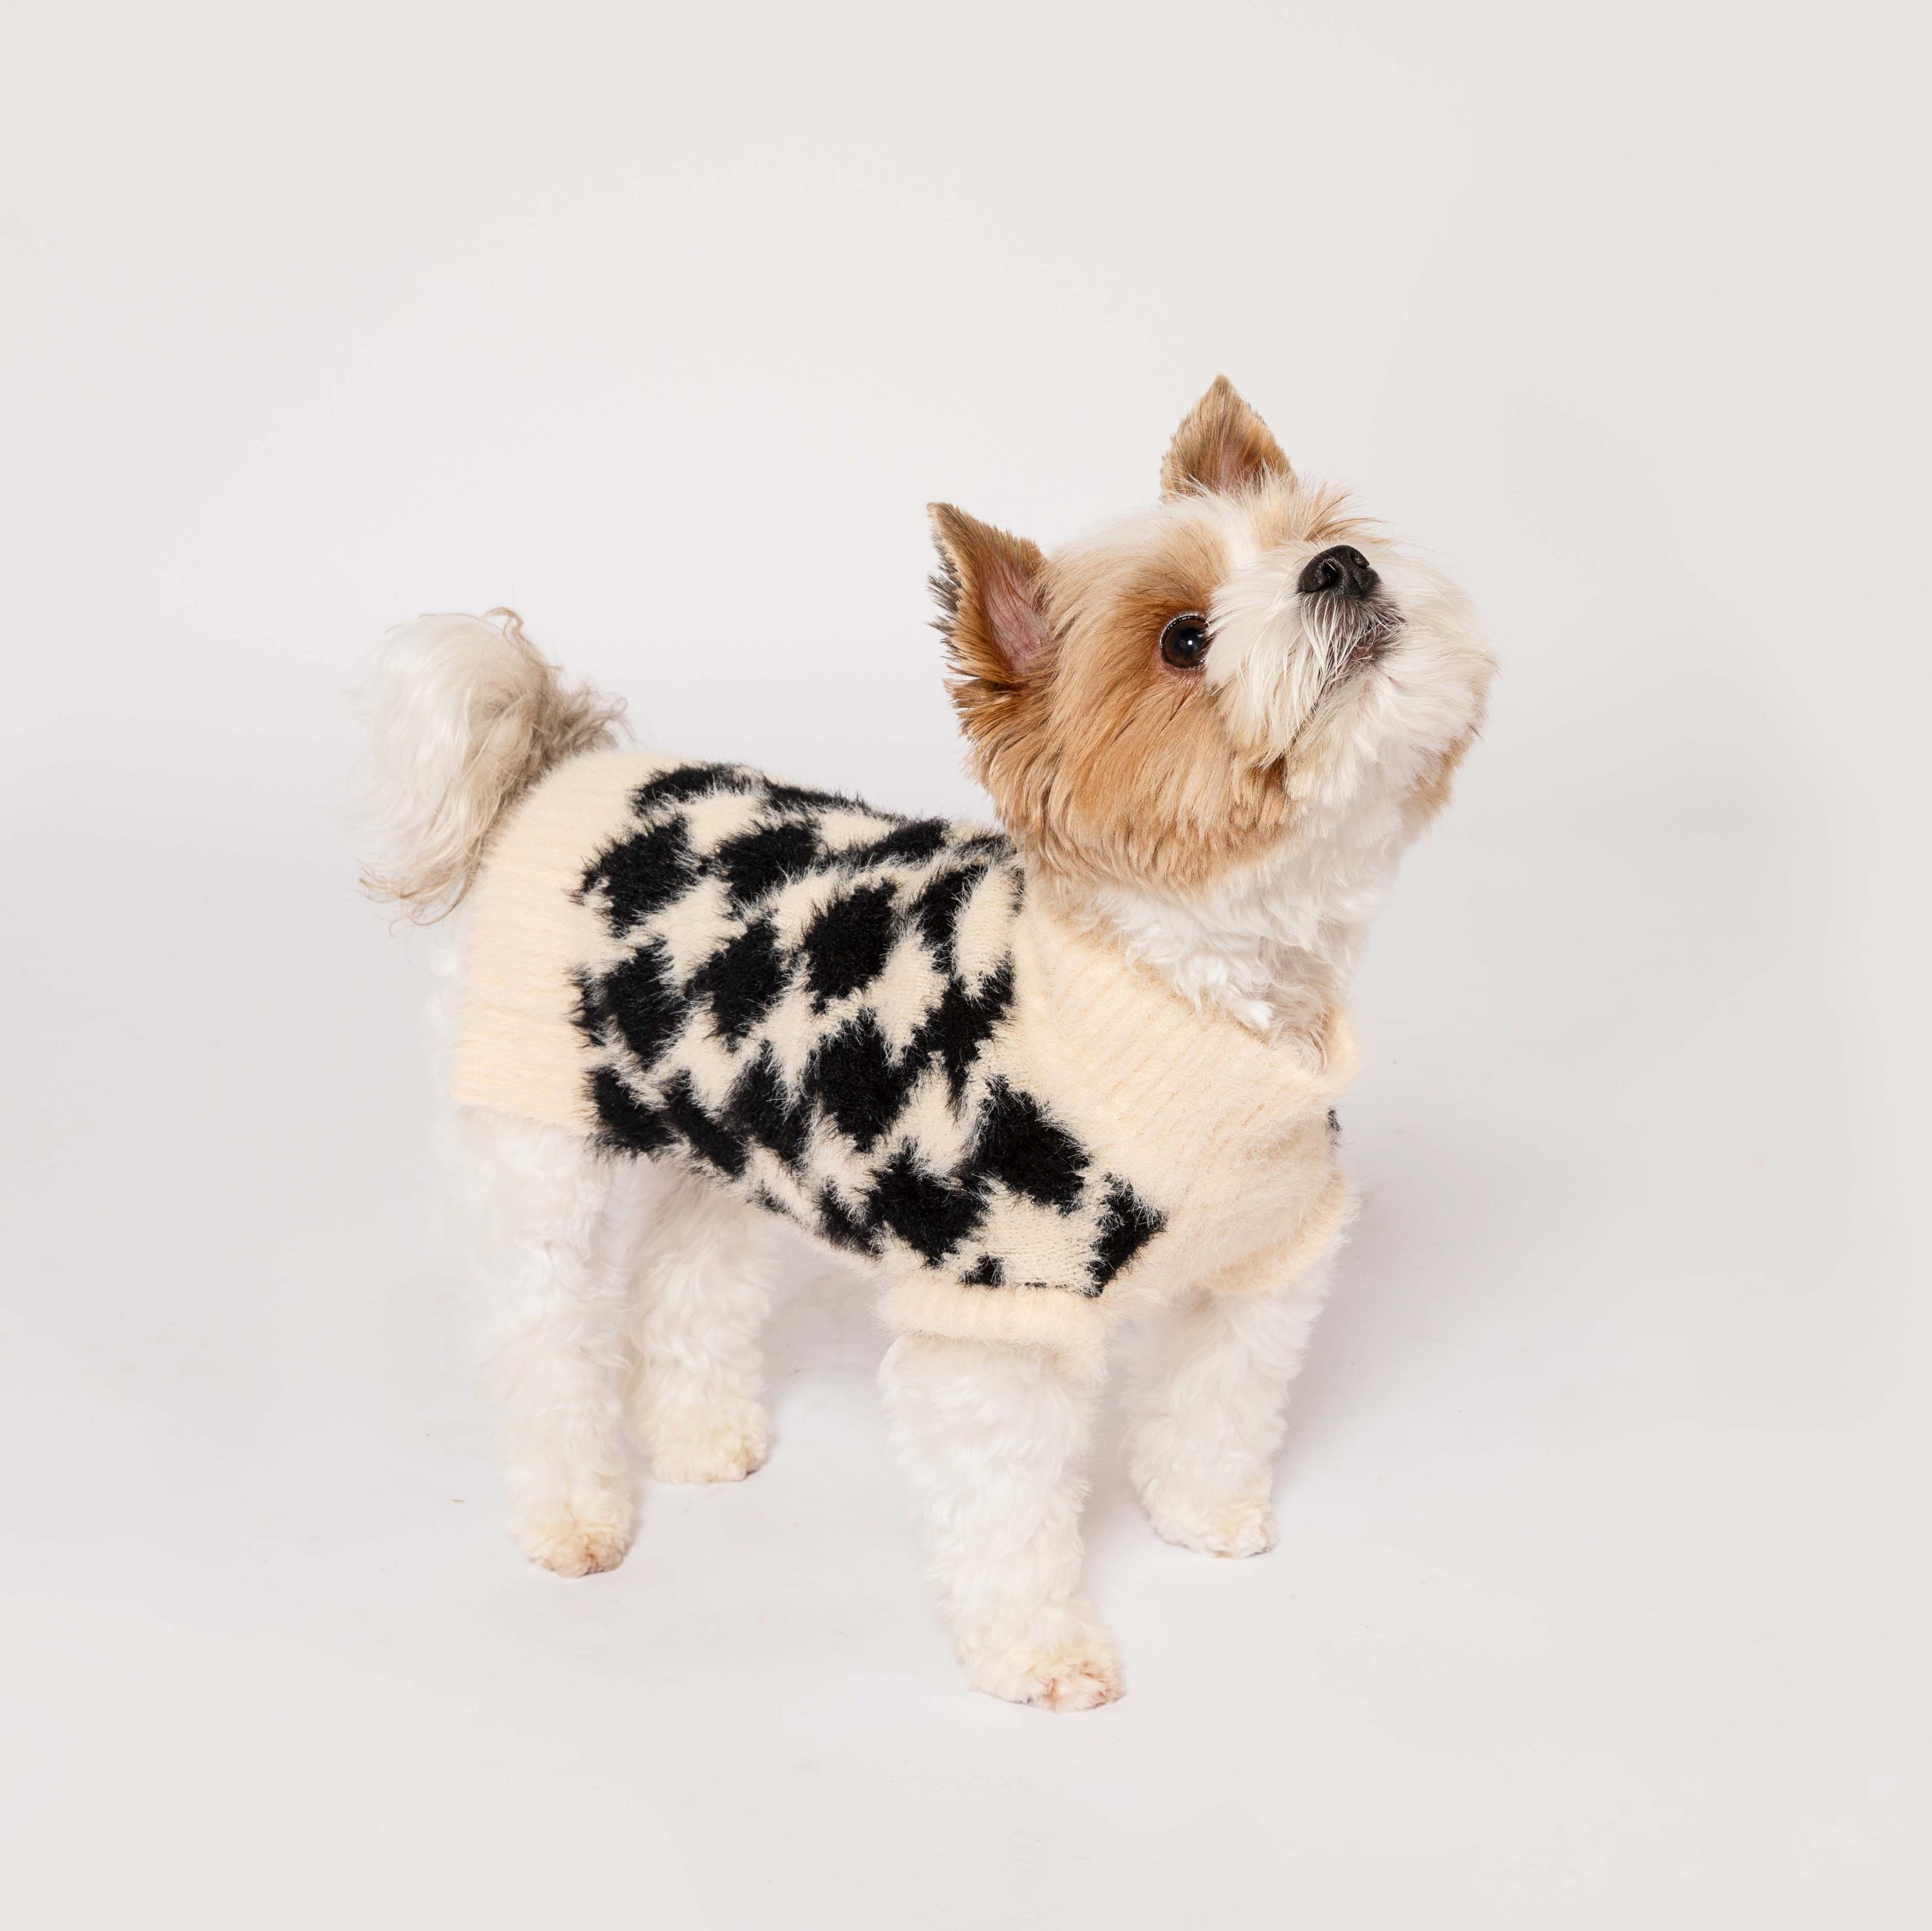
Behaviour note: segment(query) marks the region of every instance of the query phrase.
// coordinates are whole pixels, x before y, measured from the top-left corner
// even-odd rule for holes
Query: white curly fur
[[[1130,1473],[1154,1527],[1167,1540],[1211,1555],[1244,1557],[1274,1547],[1273,1462],[1286,1429],[1286,1393],[1296,1375],[1328,1289],[1331,1262],[1327,1255],[1298,1277],[1255,1297],[1198,1297],[1162,1311],[1149,1320],[1145,1352],[1130,1398],[1131,1420],[1125,1444]]]
[[[896,1341],[885,1357],[881,1378],[941,1600],[970,1683],[1001,1698],[1059,1709],[1081,1709],[1111,1701],[1121,1693],[1119,1662],[1097,1612],[1077,1591],[1081,1554],[1078,1516],[1086,1488],[1082,1467],[1097,1390],[1040,1351],[911,1335]]]
[[[515,613],[500,607],[482,619],[461,615],[427,616],[392,628],[375,652],[358,696],[358,709],[370,731],[370,743],[353,811],[362,860],[362,883],[372,897],[399,901],[412,920],[429,924],[445,916],[465,895],[497,819],[550,766],[575,754],[618,742],[624,700],[567,684],[529,640]]]

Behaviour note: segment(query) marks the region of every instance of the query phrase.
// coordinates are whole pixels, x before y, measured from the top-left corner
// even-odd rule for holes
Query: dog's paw
[[[1118,1699],[1124,1693],[1124,1680],[1118,1660],[1110,1654],[1097,1656],[1076,1656],[1036,1663],[993,1690],[993,1693],[1012,1701],[1058,1712],[1075,1712],[1100,1707]]]
[[[1233,1558],[1265,1553],[1276,1546],[1278,1532],[1270,1498],[1265,1493],[1211,1498],[1185,1496],[1164,1489],[1152,1488],[1142,1491],[1142,1500],[1156,1532],[1168,1542],[1208,1555]]]
[[[1124,1693],[1122,1670],[1112,1640],[1089,1606],[1076,1603],[1049,1615],[1016,1641],[976,1646],[966,1654],[967,1676],[972,1687],[1010,1702],[1064,1712],[1092,1709],[1115,1701]]]
[[[730,1402],[655,1414],[644,1432],[643,1444],[654,1478],[668,1485],[742,1481],[763,1465],[769,1452],[769,1427],[764,1409],[752,1402]]]
[[[561,1576],[577,1577],[612,1570],[621,1563],[632,1540],[633,1525],[628,1517],[584,1518],[566,1513],[524,1522],[516,1531],[518,1546],[532,1561]]]

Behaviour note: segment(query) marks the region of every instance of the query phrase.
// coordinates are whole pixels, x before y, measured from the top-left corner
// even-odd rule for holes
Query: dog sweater
[[[1332,1011],[1317,1039],[1270,1043],[1216,1010],[1197,1009],[1118,947],[1063,916],[997,830],[879,812],[843,795],[786,784],[745,768],[608,751],[584,755],[551,771],[498,826],[471,896],[468,986],[452,1063],[454,1098],[578,1131],[616,1155],[676,1159],[878,1276],[886,1319],[902,1330],[1005,1340],[1091,1355],[1118,1314],[1197,1289],[1234,1293],[1282,1281],[1314,1259],[1340,1231],[1350,1199],[1333,1156],[1334,1104],[1355,1064],[1346,1016]]]

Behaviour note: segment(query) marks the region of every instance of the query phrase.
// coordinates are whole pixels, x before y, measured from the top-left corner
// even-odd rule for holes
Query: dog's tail
[[[515,613],[498,608],[484,619],[461,615],[427,616],[392,629],[378,648],[357,700],[371,735],[357,810],[362,886],[373,898],[398,901],[417,923],[430,924],[454,908],[472,884],[492,829],[501,815],[552,766],[569,757],[620,741],[623,700],[571,684],[530,642]]]

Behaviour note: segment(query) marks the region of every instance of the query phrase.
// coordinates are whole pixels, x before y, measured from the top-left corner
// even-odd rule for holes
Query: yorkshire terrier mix
[[[847,795],[623,747],[619,702],[562,682],[512,616],[425,618],[390,634],[366,692],[374,730],[366,884],[428,922],[460,904],[449,1000],[453,1147],[489,1308],[492,1378],[503,1402],[511,1517],[530,1557],[571,1576],[614,1567],[632,1535],[627,1431],[665,1482],[742,1480],[767,1452],[758,1348],[774,1215],[872,1276],[892,1339],[881,1376],[944,1608],[970,1682],[1004,1699],[1078,1710],[1121,1693],[1114,1645],[1079,1587],[1082,1468],[1110,1330],[1134,1317],[1148,1336],[1126,1447],[1134,1482],[1160,1535],[1214,1555],[1250,1555],[1273,1545],[1272,1457],[1352,1198],[1335,1162],[1336,1103],[1354,1066],[1346,981],[1404,849],[1437,812],[1481,720],[1493,662],[1462,595],[1352,514],[1338,492],[1301,483],[1261,420],[1220,379],[1180,425],[1162,465],[1160,505],[1052,555],[944,505],[932,511],[952,693],[999,829],[881,813]]]

